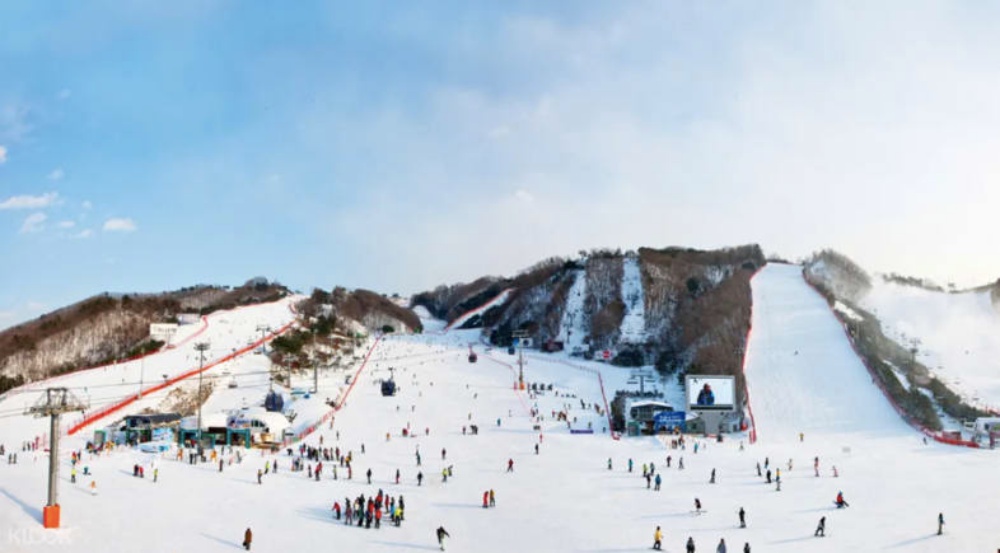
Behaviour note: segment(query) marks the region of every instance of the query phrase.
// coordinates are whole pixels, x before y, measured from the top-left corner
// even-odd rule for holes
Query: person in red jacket
[[[489,496],[489,491],[485,491],[483,494],[483,498],[482,507],[484,508],[488,508]]]

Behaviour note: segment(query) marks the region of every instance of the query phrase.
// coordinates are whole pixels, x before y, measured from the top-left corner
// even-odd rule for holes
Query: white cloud
[[[60,168],[56,168],[47,175],[48,180],[56,181],[61,180],[65,175],[64,171]]]
[[[44,228],[44,224],[47,219],[47,215],[41,212],[37,212],[28,216],[24,221],[19,232],[23,234],[28,233],[34,233],[42,231]]]
[[[73,235],[73,238],[80,239],[85,239],[89,238],[93,235],[93,231],[90,229],[84,229],[78,233]]]
[[[58,228],[61,228],[66,229],[75,227],[76,223],[74,221],[68,220],[63,220],[65,221],[61,221],[57,224]]]
[[[132,232],[136,230],[136,225],[132,219],[128,218],[111,218],[104,222],[103,230],[107,232]]]
[[[7,149],[4,145],[0,145],[0,164],[4,164],[7,160]]]
[[[515,190],[514,197],[523,202],[529,203],[534,202],[535,198],[531,193],[526,190],[522,189]]]
[[[0,210],[21,209],[36,209],[48,207],[55,203],[58,198],[58,193],[54,192],[49,192],[39,196],[23,195],[13,196],[8,198],[0,203]]]

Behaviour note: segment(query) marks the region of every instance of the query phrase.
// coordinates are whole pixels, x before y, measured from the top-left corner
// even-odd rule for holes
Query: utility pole
[[[528,336],[527,331],[519,330],[512,333],[512,337],[517,339],[518,341],[519,358],[518,359],[519,373],[518,386],[520,390],[524,390],[526,387],[524,382],[523,365],[524,367],[523,348],[524,339]]]
[[[265,324],[257,324],[256,330],[261,333],[261,353],[266,355],[266,342],[265,344],[266,333],[270,332],[271,328]]]
[[[141,359],[140,382],[139,384],[138,397],[140,400],[142,397],[143,384],[144,376],[144,362],[145,358],[144,355]]]
[[[59,439],[61,434],[59,421],[61,414],[74,411],[82,411],[86,409],[86,405],[75,397],[67,388],[47,388],[44,394],[33,406],[29,408],[26,414],[31,414],[38,418],[46,416],[50,417],[49,479],[48,486],[48,502],[43,511],[43,527],[48,528],[60,528],[60,507],[58,502]]]
[[[198,443],[200,448],[202,441],[202,422],[203,386],[203,372],[205,352],[210,348],[210,344],[207,342],[199,342],[195,344],[195,350],[199,352],[199,374],[198,397],[198,410],[197,423],[198,427],[197,432]]]

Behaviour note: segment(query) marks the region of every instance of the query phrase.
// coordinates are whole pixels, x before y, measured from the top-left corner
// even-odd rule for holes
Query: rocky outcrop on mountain
[[[391,329],[397,331],[420,332],[422,328],[419,317],[411,310],[399,305],[391,299],[372,291],[360,289],[354,290],[338,287],[329,293],[319,289],[314,290],[311,296],[297,305],[298,310],[306,320],[321,319],[329,322],[332,328],[352,335],[357,324],[369,331],[379,331]]]
[[[612,352],[614,363],[626,365],[654,364],[666,374],[694,370],[709,374],[732,374],[741,377],[742,355],[750,319],[751,299],[749,278],[766,262],[760,247],[754,245],[710,251],[678,248],[655,249],[643,248],[636,252],[601,250],[585,252],[577,259],[550,258],[509,279],[480,279],[469,285],[444,286],[413,297],[413,305],[425,305],[431,313],[446,313],[450,321],[498,296],[504,289],[512,289],[508,300],[485,311],[481,316],[469,319],[464,326],[481,326],[495,345],[507,346],[515,332],[527,333],[538,344],[549,344],[572,336],[571,343],[582,343],[580,354],[588,357],[605,350]],[[571,288],[584,297],[568,301]],[[629,282],[627,272],[639,277]]]

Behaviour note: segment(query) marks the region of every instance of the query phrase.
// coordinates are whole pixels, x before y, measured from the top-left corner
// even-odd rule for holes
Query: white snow
[[[587,350],[585,340],[589,334],[586,324],[587,318],[584,312],[584,305],[586,294],[586,274],[584,270],[575,270],[574,275],[574,280],[568,292],[561,321],[559,337],[564,343],[565,350],[570,352]]]
[[[69,484],[69,450],[82,448],[87,433],[65,439],[60,472],[62,529],[45,531],[38,524],[46,490],[45,454],[21,453],[18,465],[0,464],[0,550],[18,552],[237,551],[245,527],[254,529],[253,551],[296,551],[323,548],[352,551],[437,550],[433,530],[442,524],[451,535],[446,549],[479,553],[649,550],[656,525],[663,526],[665,551],[678,553],[691,535],[701,551],[711,551],[723,536],[732,552],[748,541],[756,552],[928,551],[993,551],[1000,542],[993,515],[1000,506],[1000,480],[995,477],[998,452],[922,444],[919,435],[901,422],[868,379],[822,299],[803,283],[798,272],[768,265],[752,281],[755,304],[747,374],[760,440],[752,446],[739,434],[721,443],[699,440],[699,451],[670,449],[659,437],[613,439],[603,431],[607,420],[593,410],[621,388],[634,372],[598,363],[571,363],[566,355],[531,355],[524,369],[527,382],[553,383],[553,391],[533,396],[513,389],[518,375],[514,357],[495,349],[468,364],[466,348],[479,331],[389,336],[377,343],[367,365],[349,370],[357,381],[339,412],[305,441],[354,452],[354,478],[333,480],[329,467],[320,482],[290,471],[290,458],[256,451],[220,472],[216,464],[189,465],[176,459],[174,450],[161,457],[123,448],[100,457],[83,456],[93,475]],[[363,530],[332,521],[332,503],[380,489],[407,500],[403,526]],[[218,388],[210,401],[214,410],[245,399],[255,405],[268,389],[261,379],[253,380],[257,355],[231,370],[241,381],[239,389]],[[40,423],[17,415],[0,419],[0,441],[13,451],[40,431]],[[767,457],[783,470],[781,493],[757,478],[754,465]],[[664,477],[663,492],[647,491],[640,466],[653,461]],[[131,477],[132,464],[158,462],[159,482]],[[382,397],[377,383],[394,367],[399,395]],[[567,408],[574,429],[594,428],[595,435],[573,434],[550,413]],[[277,458],[281,470],[256,484],[256,471]],[[481,509],[482,493],[496,489],[497,508]],[[819,516],[827,516],[827,538],[811,537]],[[831,500],[842,489],[852,507],[838,512]],[[252,337],[257,317],[248,313],[254,324],[239,323],[242,342]],[[336,375],[328,374],[320,396],[336,392]],[[935,537],[937,513],[946,517],[945,536]],[[750,527],[738,530],[736,512],[742,505]],[[695,496],[708,511],[699,517],[691,513]],[[820,456],[822,477],[813,477],[812,457]],[[479,436],[463,435],[462,426],[479,424]],[[451,464],[455,475],[443,484],[440,471]],[[536,406],[544,420],[534,421],[527,412]],[[710,470],[718,470],[718,484],[708,484]],[[96,497],[85,491],[92,480],[98,484]],[[416,471],[424,471],[424,486],[416,486]],[[408,425],[416,437],[403,438],[400,431]],[[505,473],[507,458],[515,461],[515,472]],[[373,484],[365,484],[364,471],[373,470]],[[424,463],[417,468],[414,454],[418,446]],[[635,461],[635,473],[625,470],[629,457]],[[841,477],[831,478],[831,465],[836,465]],[[108,384],[114,384],[118,374],[107,373]],[[316,408],[307,417],[329,414]],[[392,483],[397,467],[403,482]],[[683,456],[685,471],[675,468]],[[669,454],[674,468],[664,467]]]
[[[640,344],[645,342],[647,338],[645,320],[645,309],[641,275],[638,257],[626,256],[623,260],[622,299],[625,306],[625,313],[620,326],[620,338],[622,342],[627,343]]]
[[[502,291],[495,297],[481,306],[468,311],[457,318],[447,325],[448,329],[460,327],[469,319],[476,315],[481,315],[491,308],[495,306],[501,305],[506,302],[513,290],[512,288],[507,288]]]
[[[883,332],[906,349],[917,347],[919,360],[954,391],[975,404],[1000,411],[1000,312],[992,305],[988,292],[944,293],[875,279],[872,290],[862,299],[863,307],[872,311],[883,324]]]

